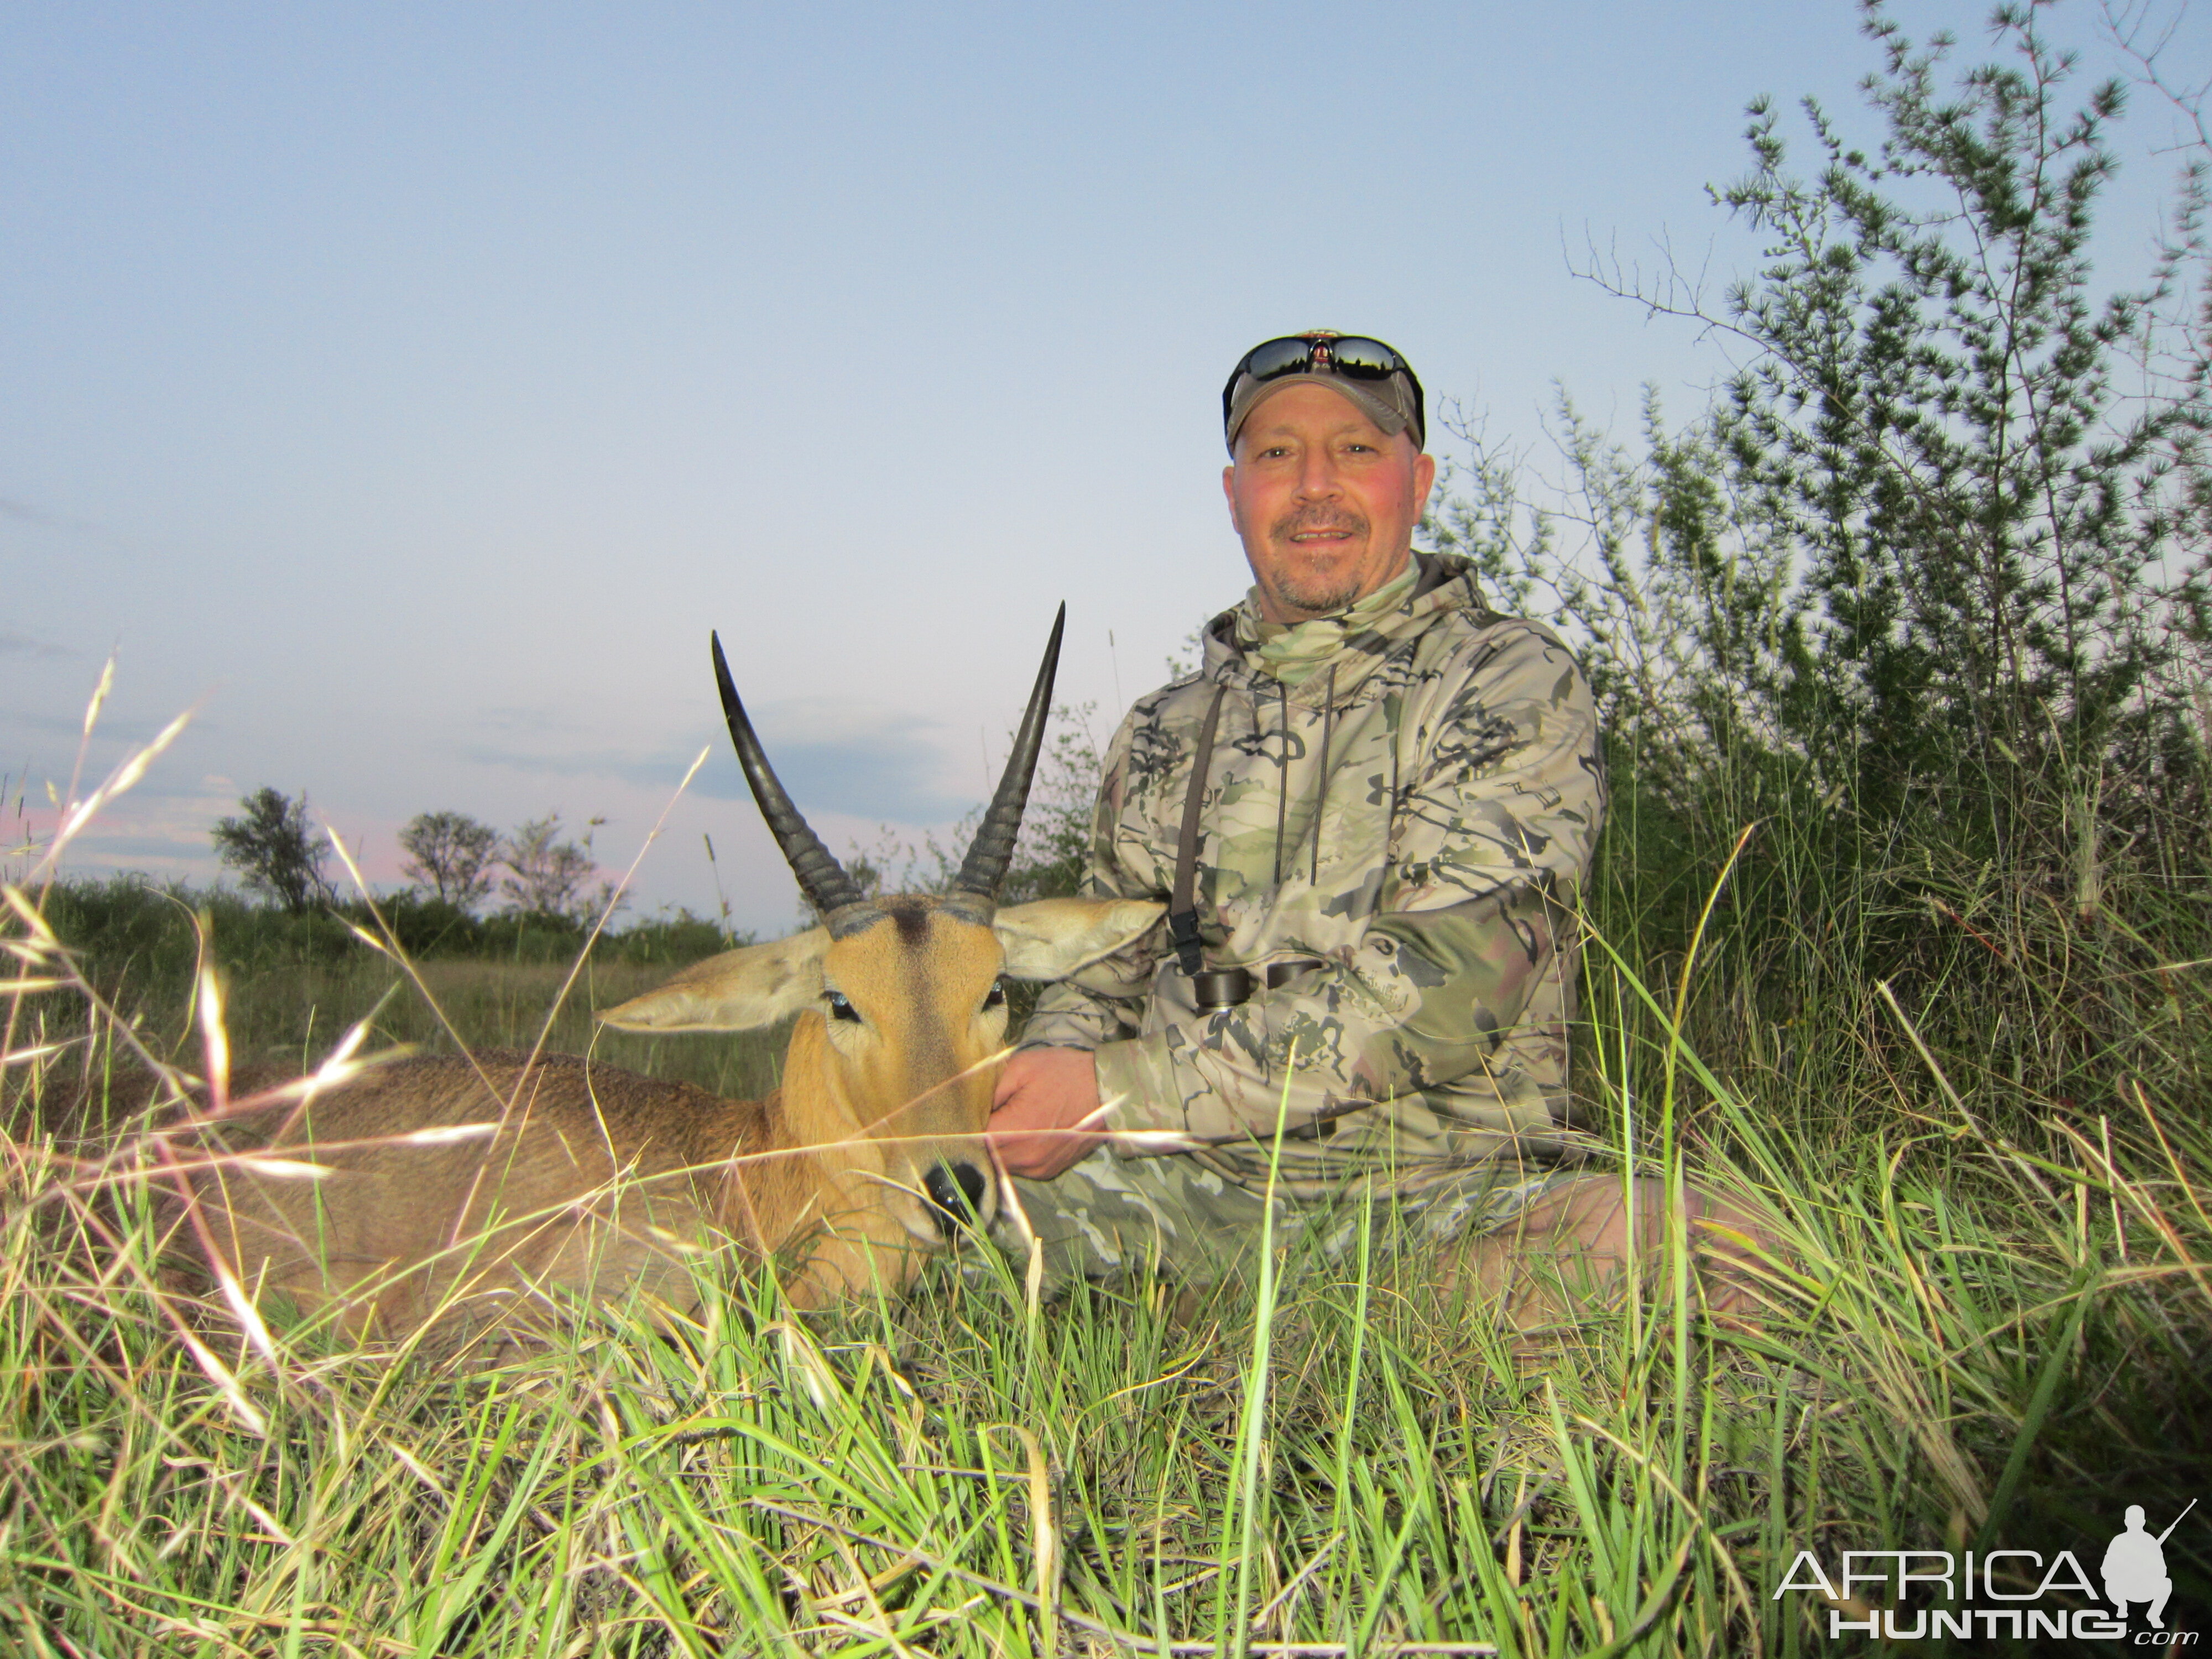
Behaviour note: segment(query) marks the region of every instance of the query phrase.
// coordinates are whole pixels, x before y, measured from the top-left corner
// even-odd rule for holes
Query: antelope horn
[[[804,819],[777,779],[737,694],[716,633],[710,635],[714,667],[728,728],[744,773],[764,819],[809,902],[838,933],[833,919],[837,913],[868,901]]]
[[[1048,714],[1065,620],[1064,602],[1056,616],[1042,665],[1001,779],[951,889],[994,900],[1012,861]]]

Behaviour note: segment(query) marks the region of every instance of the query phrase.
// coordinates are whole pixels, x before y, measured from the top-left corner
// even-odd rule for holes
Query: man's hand
[[[1100,1100],[1094,1057],[1089,1051],[1060,1047],[1019,1051],[1007,1060],[998,1079],[988,1135],[1000,1158],[1011,1175],[1047,1180],[1064,1171],[1103,1141],[1104,1133],[1076,1127],[1097,1114]]]

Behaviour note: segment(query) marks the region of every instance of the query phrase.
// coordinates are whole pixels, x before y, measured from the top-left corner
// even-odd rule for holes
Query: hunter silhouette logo
[[[2193,1498],[2174,1522],[2154,1538],[2146,1531],[2146,1512],[2142,1505],[2129,1505],[2124,1515],[2125,1529],[2112,1538],[2102,1559],[2101,1574],[2107,1595],[2122,1620],[2127,1619],[2130,1602],[2149,1601],[2149,1622],[2154,1629],[2164,1629],[2162,1614],[2173,1587],[2166,1570],[2162,1545],[2197,1503]]]

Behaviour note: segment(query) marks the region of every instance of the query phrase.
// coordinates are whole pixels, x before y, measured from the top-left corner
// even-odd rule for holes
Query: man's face
[[[1434,459],[1416,451],[1408,436],[1385,434],[1346,398],[1310,380],[1275,392],[1252,412],[1238,435],[1233,463],[1224,471],[1224,491],[1258,586],[1262,616],[1272,623],[1293,623],[1340,611],[1400,575],[1435,474]]]

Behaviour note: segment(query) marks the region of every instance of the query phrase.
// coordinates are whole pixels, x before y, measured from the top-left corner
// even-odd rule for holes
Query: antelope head
[[[789,939],[713,957],[600,1018],[620,1029],[660,1032],[748,1030],[799,1013],[787,1058],[777,1133],[805,1148],[846,1187],[848,1202],[896,1224],[876,1242],[935,1249],[949,1240],[955,1220],[988,1224],[996,1213],[999,1195],[982,1137],[1007,1034],[1006,980],[1063,978],[1133,940],[1156,922],[1164,907],[1152,902],[1059,898],[1000,909],[996,896],[1011,862],[1048,715],[1065,617],[1061,607],[1001,781],[947,892],[868,898],[810,829],[776,778],[735,690],[717,637],[712,654],[730,733],[757,803],[822,925]]]

